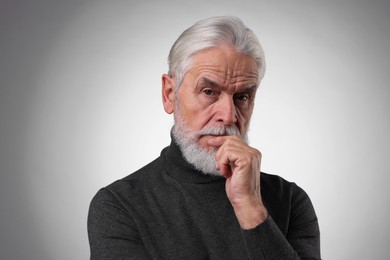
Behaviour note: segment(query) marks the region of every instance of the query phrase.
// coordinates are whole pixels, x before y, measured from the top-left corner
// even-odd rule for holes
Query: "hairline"
[[[259,78],[258,76],[257,82],[255,88],[259,88],[258,87],[264,74],[263,72],[262,74],[262,69],[258,61],[251,55],[246,52],[241,51],[238,51],[236,47],[231,45],[231,44],[224,43],[222,44],[204,48],[197,51],[193,53],[184,61],[185,63],[182,67],[183,69],[182,74],[180,78],[180,81],[177,81],[177,75],[173,74],[171,71],[167,74],[175,80],[175,89],[174,87],[175,96],[178,97],[178,91],[180,88],[183,82],[186,75],[191,69],[193,66],[193,60],[195,56],[204,51],[212,49],[222,49],[227,47],[228,48],[235,50],[238,54],[247,55],[248,57],[256,62],[257,69]],[[252,83],[249,87],[253,87]]]
[[[246,26],[239,18],[231,16],[217,16],[199,21],[184,31],[174,43],[170,51],[168,58],[169,69],[168,73],[175,81],[176,89],[180,88],[186,74],[193,64],[193,57],[200,52],[212,48],[219,48],[228,47],[234,49],[237,53],[247,55],[255,61],[258,69],[259,75],[258,86],[265,73],[265,62],[263,49],[258,39],[251,29]]]

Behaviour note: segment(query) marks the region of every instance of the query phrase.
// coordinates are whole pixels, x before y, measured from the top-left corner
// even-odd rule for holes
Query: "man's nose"
[[[235,107],[233,96],[229,95],[222,95],[218,101],[216,108],[215,114],[217,122],[222,123],[225,125],[232,125],[236,123],[237,122],[237,118],[236,105]]]

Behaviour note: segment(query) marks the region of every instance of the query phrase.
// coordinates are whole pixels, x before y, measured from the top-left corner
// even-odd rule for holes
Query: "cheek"
[[[191,122],[197,131],[201,130],[205,127],[211,122],[213,117],[212,110],[213,109],[207,108],[200,108],[196,113],[194,118],[192,120],[192,122]]]
[[[180,107],[179,107],[181,118],[185,123],[187,127],[191,129],[191,130],[198,131],[202,129],[210,120],[212,116],[211,108],[202,106],[199,102],[187,102],[187,104],[184,100],[184,102],[180,102]]]
[[[239,110],[238,110],[237,114],[237,118],[239,125],[240,126],[238,126],[241,132],[243,133],[247,131],[249,124],[253,109],[253,106],[251,109]]]

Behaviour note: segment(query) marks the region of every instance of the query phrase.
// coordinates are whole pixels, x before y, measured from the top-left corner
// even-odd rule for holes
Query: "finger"
[[[235,167],[235,161],[236,161],[238,157],[237,152],[223,145],[218,149],[218,150],[216,154],[215,155],[217,167],[222,175],[226,177],[226,178],[230,178],[234,171]]]
[[[222,176],[226,178],[230,178],[231,177],[233,173],[230,165],[228,164],[223,164],[219,165],[217,162],[217,168],[219,171],[221,175]]]
[[[228,136],[215,136],[217,137],[212,137],[208,139],[208,144],[211,146],[216,147],[220,147],[225,141],[227,137]]]

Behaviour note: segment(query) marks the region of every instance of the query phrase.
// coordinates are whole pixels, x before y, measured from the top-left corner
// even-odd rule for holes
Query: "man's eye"
[[[236,95],[235,98],[236,100],[241,101],[245,101],[249,100],[249,95],[245,94],[238,94],[240,95]]]
[[[215,94],[213,90],[209,89],[205,89],[204,91],[203,89],[203,93],[209,96],[214,95]]]

